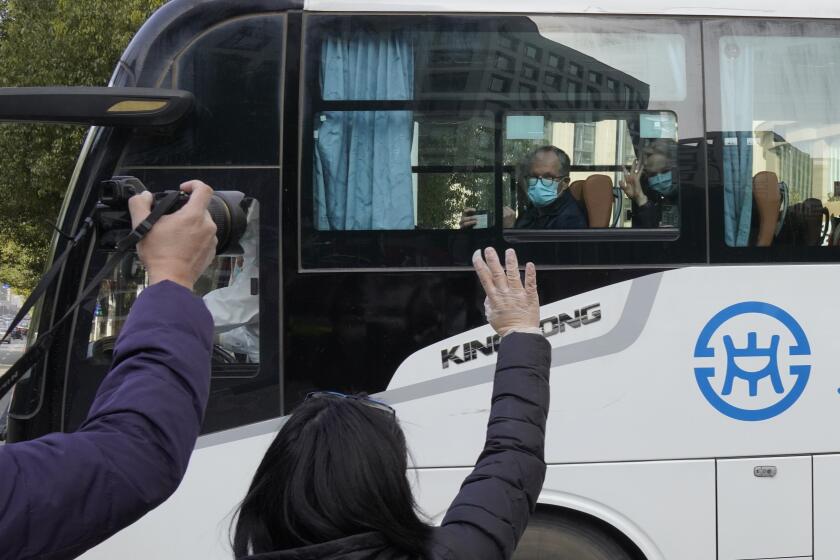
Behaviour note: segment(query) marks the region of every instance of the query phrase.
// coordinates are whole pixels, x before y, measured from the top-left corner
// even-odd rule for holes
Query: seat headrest
[[[613,182],[609,176],[601,174],[596,174],[588,177],[583,188],[583,200],[587,211],[589,226],[591,228],[609,228],[612,217],[612,206],[614,201],[613,188]]]
[[[773,241],[780,214],[781,193],[779,187],[778,177],[775,172],[761,171],[753,177],[753,196],[759,220],[759,229],[756,240],[756,246],[770,246]]]

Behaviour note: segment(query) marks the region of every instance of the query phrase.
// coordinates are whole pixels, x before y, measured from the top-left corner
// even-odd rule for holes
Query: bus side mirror
[[[150,88],[104,87],[14,87],[0,89],[0,121],[61,123],[121,127],[162,127],[174,124],[190,113],[194,102],[194,96],[188,91]]]

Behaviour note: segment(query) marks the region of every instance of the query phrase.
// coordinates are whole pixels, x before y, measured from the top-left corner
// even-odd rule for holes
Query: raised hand
[[[644,170],[644,165],[641,159],[635,159],[630,169],[624,172],[624,178],[619,183],[621,188],[629,198],[633,200],[637,205],[642,206],[647,203],[648,199],[641,186],[641,176]]]
[[[489,323],[502,337],[512,330],[532,330],[539,327],[539,301],[537,292],[536,273],[533,263],[527,263],[525,271],[525,285],[521,283],[516,252],[512,249],[508,249],[505,254],[505,268],[503,269],[497,254],[493,248],[487,248],[484,253],[486,260],[482,259],[480,251],[476,251],[473,257],[473,265],[486,295],[485,306]]]

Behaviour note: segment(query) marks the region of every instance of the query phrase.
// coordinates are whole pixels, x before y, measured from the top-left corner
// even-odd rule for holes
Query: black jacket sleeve
[[[632,227],[637,228],[658,228],[660,224],[660,206],[649,199],[648,202],[640,206],[633,203],[632,214]]]
[[[446,514],[440,528],[435,531],[433,550],[438,551],[440,556],[462,559],[472,558],[484,560],[507,559],[511,557],[533,511],[545,477],[544,449],[546,421],[549,403],[549,372],[552,348],[543,336],[535,334],[512,333],[503,338],[499,350],[486,443],[473,471],[465,480],[458,494]]]

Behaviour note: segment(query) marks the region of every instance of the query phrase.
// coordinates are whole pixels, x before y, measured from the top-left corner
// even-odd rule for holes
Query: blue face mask
[[[555,180],[550,180],[539,178],[528,178],[528,189],[527,194],[529,199],[536,207],[543,207],[549,205],[557,199],[558,193],[559,182]]]
[[[669,171],[654,175],[648,178],[648,187],[654,191],[664,196],[668,196],[674,192],[675,188],[672,178],[672,171]]]

